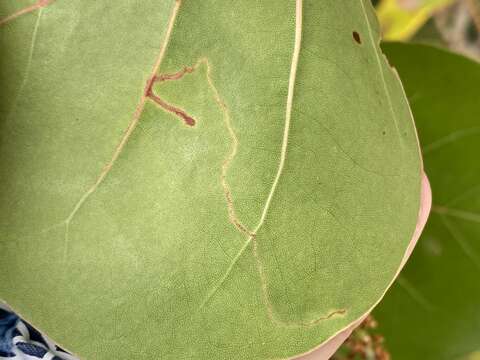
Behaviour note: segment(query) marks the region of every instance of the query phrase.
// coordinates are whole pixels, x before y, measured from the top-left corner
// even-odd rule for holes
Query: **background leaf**
[[[480,264],[480,187],[478,183],[480,142],[480,114],[478,85],[480,81],[480,65],[461,56],[423,45],[385,44],[384,48],[392,64],[398,69],[411,104],[423,150],[425,167],[431,183],[433,195],[432,213],[417,247],[407,265],[392,288],[374,313],[380,325],[379,331],[385,335],[386,346],[394,359],[473,359],[478,356],[480,325],[480,288],[478,284]]]
[[[247,1],[120,1],[58,1],[34,3],[35,9],[0,24],[1,63],[0,82],[5,85],[0,97],[1,141],[0,294],[16,311],[61,344],[86,359],[172,358],[177,359],[252,359],[283,358],[302,353],[324,342],[366,313],[381,297],[397,270],[414,231],[419,207],[421,165],[414,127],[401,85],[380,53],[374,13],[369,1],[259,1],[253,6]]]
[[[383,38],[386,40],[406,40],[412,37],[429,19],[435,12],[453,3],[456,0],[381,0],[377,6],[377,12],[383,31]]]

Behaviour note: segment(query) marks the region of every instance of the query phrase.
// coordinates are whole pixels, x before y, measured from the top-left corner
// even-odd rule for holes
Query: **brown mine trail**
[[[196,120],[185,112],[184,110],[180,108],[170,104],[158,96],[153,90],[153,86],[156,82],[161,83],[167,81],[178,80],[182,78],[185,74],[189,74],[193,73],[197,69],[194,67],[184,67],[183,69],[175,73],[171,74],[162,74],[153,76],[147,83],[145,91],[145,96],[153,101],[166,111],[171,113],[182,119],[186,125],[191,126],[195,126]]]
[[[46,7],[55,1],[56,0],[38,0],[37,2],[32,5],[26,7],[19,10],[12,14],[0,19],[0,25],[3,25],[21,16],[42,8]]]

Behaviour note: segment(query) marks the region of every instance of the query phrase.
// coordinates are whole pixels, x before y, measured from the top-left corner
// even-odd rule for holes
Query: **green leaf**
[[[394,278],[416,226],[419,205],[421,164],[414,126],[400,82],[381,55],[377,25],[369,1],[258,1],[254,4],[248,1],[102,1],[58,0],[37,6],[0,24],[2,92],[0,96],[1,142],[0,296],[29,321],[83,359],[260,359],[285,358],[306,352],[348,327],[371,309]]]
[[[480,115],[478,85],[480,81],[480,65],[463,57],[439,49],[421,45],[385,44],[384,49],[393,65],[398,69],[411,104],[422,146],[426,171],[429,175],[434,199],[430,219],[413,255],[407,266],[374,314],[386,339],[386,345],[394,359],[445,359],[474,358],[475,351],[479,350],[480,316],[480,289],[478,285],[480,270],[480,188],[478,184],[480,141],[479,119]]]

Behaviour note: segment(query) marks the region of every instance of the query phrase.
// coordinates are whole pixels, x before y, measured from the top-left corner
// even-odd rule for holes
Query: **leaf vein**
[[[39,9],[41,10],[55,1],[56,0],[39,0],[34,4],[26,7],[17,11],[12,14],[7,16],[2,19],[0,19],[0,26],[5,24],[21,16],[29,13]]]
[[[65,246],[68,246],[68,232],[69,226],[74,217],[87,200],[97,189],[103,182],[107,176],[122,152],[131,135],[135,129],[143,112],[147,99],[146,91],[144,91],[135,110],[133,117],[125,131],[110,160],[104,167],[94,184],[86,191],[75,205],[69,215],[65,220],[66,229],[65,236]],[[168,45],[181,4],[181,0],[176,0],[171,12],[165,36],[158,56],[155,62],[150,76],[150,80],[147,83],[147,88],[150,83],[151,79],[155,77],[160,67],[166,52]]]

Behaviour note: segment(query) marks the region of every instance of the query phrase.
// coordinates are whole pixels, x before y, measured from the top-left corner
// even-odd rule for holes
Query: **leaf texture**
[[[396,273],[415,228],[419,208],[421,164],[414,125],[401,84],[381,54],[377,24],[369,1],[186,1],[69,1],[53,0],[0,24],[1,59],[0,80],[4,87],[0,97],[1,143],[0,296],[23,316],[83,359],[130,358],[195,359],[262,359],[287,358],[309,351],[358,319],[377,302]],[[1,7],[13,8],[14,0]]]

